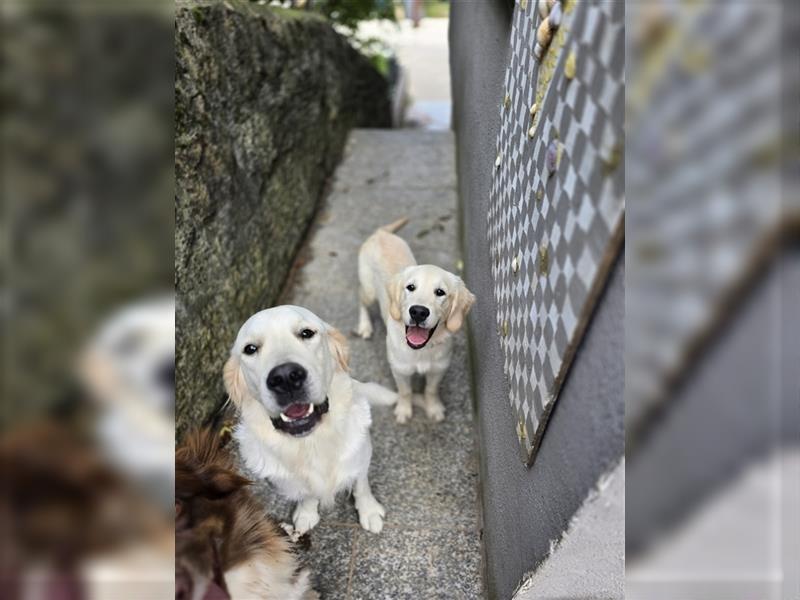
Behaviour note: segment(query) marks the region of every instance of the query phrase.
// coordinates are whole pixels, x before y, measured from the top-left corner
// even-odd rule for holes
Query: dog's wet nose
[[[171,360],[162,364],[158,369],[156,377],[159,383],[164,387],[173,391],[175,387],[175,367],[174,360]]]
[[[273,368],[269,373],[267,379],[267,388],[277,394],[286,394],[301,389],[307,377],[307,370],[297,363],[290,362],[279,365]]]
[[[418,305],[414,305],[409,308],[409,313],[411,318],[414,322],[418,324],[424,322],[430,314],[430,310],[423,306]]]

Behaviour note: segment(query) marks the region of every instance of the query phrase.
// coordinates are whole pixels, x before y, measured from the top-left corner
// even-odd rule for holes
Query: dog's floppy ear
[[[215,465],[212,465],[203,470],[202,475],[206,485],[205,492],[206,496],[212,498],[221,498],[229,495],[243,487],[252,484],[250,480],[229,469]]]
[[[239,489],[252,482],[231,470],[218,465],[191,465],[176,460],[175,475],[175,489],[176,497],[184,500],[199,496],[211,499],[219,499],[228,496]]]
[[[329,343],[331,353],[335,359],[337,364],[341,370],[346,372],[348,371],[349,349],[345,336],[337,329],[329,326],[327,332]]]
[[[232,355],[226,362],[223,369],[223,378],[225,389],[233,403],[238,407],[240,407],[245,398],[249,396],[247,385],[242,372],[239,357]]]
[[[468,313],[475,301],[475,296],[469,291],[461,278],[455,277],[456,282],[455,291],[451,296],[451,301],[449,313],[447,317],[446,324],[447,329],[452,333],[456,332],[462,327],[465,316]]]
[[[389,304],[389,314],[392,319],[400,321],[402,317],[402,310],[401,306],[402,300],[401,295],[402,295],[403,272],[394,275],[387,284],[387,289]]]

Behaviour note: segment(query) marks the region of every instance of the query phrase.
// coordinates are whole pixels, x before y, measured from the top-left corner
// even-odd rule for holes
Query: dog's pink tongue
[[[286,410],[283,411],[285,415],[291,419],[297,419],[303,417],[307,413],[309,406],[305,403],[298,403],[290,405]]]
[[[406,337],[407,335],[407,340],[415,346],[423,344],[427,341],[428,337],[428,330],[421,327],[415,326],[410,326],[407,330]]]

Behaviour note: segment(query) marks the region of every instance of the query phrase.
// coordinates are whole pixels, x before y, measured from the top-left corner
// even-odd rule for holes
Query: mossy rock
[[[175,159],[176,195],[175,273],[178,298],[176,320],[176,356],[177,378],[176,413],[178,433],[203,420],[224,395],[220,372],[239,325],[252,313],[274,304],[322,195],[325,183],[340,159],[349,130],[354,127],[388,127],[391,119],[386,80],[322,18],[292,15],[243,2],[178,7],[176,12]]]

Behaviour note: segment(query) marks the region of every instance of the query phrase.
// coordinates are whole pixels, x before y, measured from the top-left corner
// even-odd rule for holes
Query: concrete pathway
[[[444,424],[430,423],[417,407],[409,424],[397,425],[391,408],[373,408],[372,436],[374,448],[370,477],[374,494],[388,510],[383,533],[376,535],[361,530],[351,498],[341,497],[334,508],[321,514],[321,522],[311,533],[311,548],[308,555],[320,591],[326,600],[339,599],[468,599],[481,598],[478,475],[465,337],[462,331],[457,338],[453,361],[440,392],[448,414]],[[378,227],[406,215],[412,220],[400,233],[410,244],[419,262],[430,262],[457,272],[455,164],[453,138],[450,132],[357,130],[351,134],[345,157],[299,261],[300,265],[282,301],[305,306],[348,334],[357,324],[357,250],[362,241]],[[385,327],[375,319],[375,336],[367,341],[349,335],[352,376],[360,380],[377,382],[395,389],[385,352]],[[276,497],[268,485],[261,486],[271,510],[279,519],[290,521],[292,506]]]
[[[567,529],[560,540],[551,540],[551,553],[535,572],[529,575],[512,600],[534,600],[567,598],[594,599],[620,599],[625,597],[625,525],[624,521],[625,487],[625,463],[623,459],[611,470],[599,479],[596,487],[589,494],[572,518]],[[647,594],[636,597],[651,598]]]

